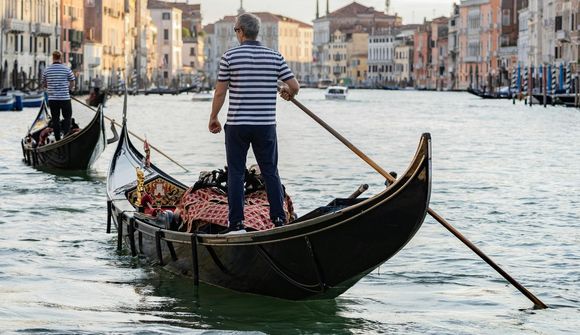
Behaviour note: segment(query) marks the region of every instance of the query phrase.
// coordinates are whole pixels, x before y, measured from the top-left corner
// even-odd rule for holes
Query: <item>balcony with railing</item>
[[[55,29],[56,28],[52,25],[43,23],[36,23],[35,26],[35,31],[36,35],[41,36],[49,36],[53,34]]]
[[[570,42],[570,39],[569,32],[564,30],[558,30],[556,33],[556,39],[561,42]]]
[[[20,20],[12,18],[8,18],[4,20],[4,30],[11,33],[19,33],[29,31],[29,25],[27,22]]]

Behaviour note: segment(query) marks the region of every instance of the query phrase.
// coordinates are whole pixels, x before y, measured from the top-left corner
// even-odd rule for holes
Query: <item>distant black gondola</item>
[[[468,87],[467,92],[477,96],[484,99],[506,99],[510,97],[504,97],[497,94],[484,91],[477,89],[469,88]]]
[[[41,145],[43,140],[42,133],[49,125],[50,117],[47,111],[46,102],[43,102],[41,106],[38,114],[25,137],[22,139],[21,144],[25,163],[34,167],[64,170],[84,170],[88,169],[104,150],[107,143],[105,136],[105,125],[102,104],[98,109],[93,118],[87,126],[69,135],[58,141]]]
[[[145,166],[143,156],[130,142],[125,124],[109,170],[107,181],[108,215],[108,232],[113,222],[117,228],[119,250],[125,242],[134,257],[140,254],[177,274],[193,277],[194,281],[242,292],[293,300],[334,298],[346,291],[367,274],[391,258],[408,243],[422,225],[428,208],[431,188],[431,154],[429,134],[423,134],[416,154],[408,170],[398,179],[377,195],[364,199],[338,199],[309,213],[285,226],[268,230],[226,235],[182,232],[174,230],[140,212],[134,204],[133,196],[137,187],[136,167],[144,172],[143,186],[153,183],[180,195],[188,188],[153,165]],[[174,206],[176,203],[162,203],[161,206]]]

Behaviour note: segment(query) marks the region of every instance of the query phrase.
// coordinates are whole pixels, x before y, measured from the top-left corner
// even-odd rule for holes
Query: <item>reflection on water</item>
[[[580,206],[580,170],[573,168],[580,157],[572,144],[577,143],[580,114],[575,109],[527,107],[505,101],[481,100],[468,94],[424,92],[352,90],[347,101],[326,101],[323,90],[302,90],[297,98],[386,170],[402,173],[411,161],[421,134],[429,131],[433,139],[433,188],[430,206],[461,231],[512,276],[553,308],[542,311],[530,310],[532,304],[430,217],[410,243],[398,254],[334,301],[291,302],[237,293],[203,284],[196,293],[192,280],[180,278],[116,250],[116,234],[106,235],[106,175],[115,145],[109,146],[93,168],[84,174],[36,170],[23,164],[19,141],[37,112],[31,108],[18,113],[0,113],[3,128],[0,138],[0,327],[3,333],[47,333],[62,334],[223,332],[239,330],[253,333],[342,334],[356,333],[433,334],[568,334],[580,327],[578,220]],[[368,196],[384,189],[384,179],[295,106],[281,100],[277,109],[281,176],[300,216],[338,196],[349,196],[360,184],[369,183]],[[211,102],[192,102],[189,96],[167,96],[129,97],[129,130],[143,137],[193,172],[187,173],[152,150],[152,161],[189,186],[195,182],[199,171],[223,168],[225,157],[223,135],[208,134],[207,123]],[[107,116],[121,121],[122,100],[113,97],[105,111]],[[77,120],[90,119],[92,112],[75,111]]]
[[[158,310],[177,321],[174,325],[182,325],[186,323],[190,326],[197,327],[249,331],[257,331],[269,333],[292,332],[298,320],[316,320],[316,322],[309,322],[301,323],[301,331],[309,333],[340,333],[348,329],[354,329],[361,322],[340,316],[343,307],[335,300],[296,302],[287,301],[248,294],[243,294],[203,284],[198,288],[194,288],[192,280],[179,280],[165,272],[154,272],[148,279],[145,286],[140,289],[146,290],[151,287],[151,293],[157,296],[171,298]]]

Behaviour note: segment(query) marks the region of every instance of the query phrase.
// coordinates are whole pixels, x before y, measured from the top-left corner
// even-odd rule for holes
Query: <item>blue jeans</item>
[[[276,125],[255,126],[249,125],[224,126],[225,134],[225,141],[228,170],[228,188],[229,222],[233,224],[244,220],[244,184],[247,154],[250,143],[265,182],[267,195],[270,206],[270,219],[280,218],[285,221],[286,217],[283,207],[284,193],[277,168],[278,158]]]

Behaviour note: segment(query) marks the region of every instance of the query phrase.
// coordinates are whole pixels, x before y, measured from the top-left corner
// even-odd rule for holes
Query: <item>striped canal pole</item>
[[[568,63],[566,69],[566,83],[565,81],[566,94],[570,94],[571,92],[571,65],[572,64]]]
[[[556,104],[555,103],[555,98],[557,83],[557,67],[554,65],[551,70],[552,71],[551,74],[552,75],[551,80],[551,97],[552,105]]]
[[[515,98],[517,86],[517,69],[514,67],[512,70],[512,77],[511,90],[510,92],[512,96],[513,104],[515,104]]]
[[[523,94],[527,94],[528,90],[528,67],[524,67],[523,83],[523,87],[521,91]],[[525,101],[525,104],[527,104],[527,98]]]

